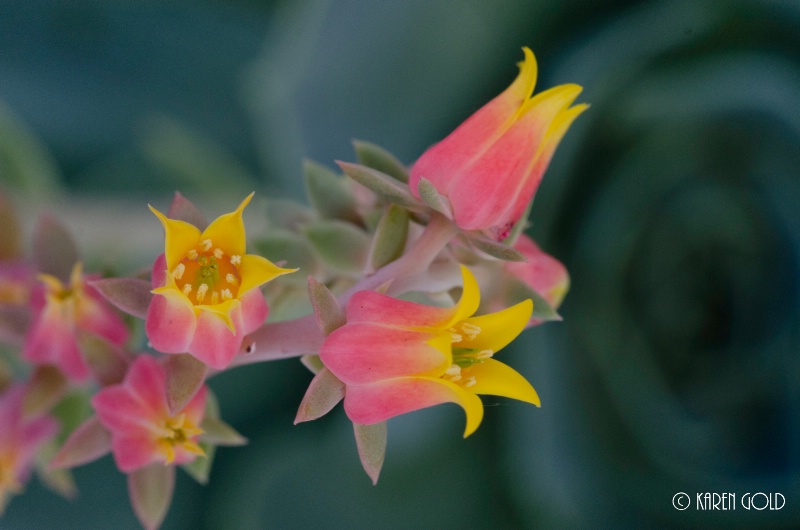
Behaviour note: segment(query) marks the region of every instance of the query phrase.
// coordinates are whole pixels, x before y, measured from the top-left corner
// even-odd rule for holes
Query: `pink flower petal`
[[[179,291],[173,293],[156,294],[153,299],[148,309],[145,326],[147,336],[153,348],[164,353],[182,353],[187,351],[194,335],[198,323],[193,309]]]
[[[89,368],[81,353],[77,342],[75,326],[71,316],[65,313],[65,304],[57,303],[52,303],[46,305],[34,323],[26,339],[23,351],[23,356],[30,361],[39,364],[52,364],[60,368],[71,380],[80,382],[85,380],[90,374]]]
[[[347,304],[346,313],[348,322],[372,322],[390,325],[400,325],[408,327],[436,327],[446,322],[454,315],[455,307],[443,308],[425,305],[396,299],[374,291],[359,291],[351,297]]]
[[[240,296],[241,303],[242,325],[241,333],[245,335],[254,331],[264,324],[268,315],[269,309],[263,293],[257,288],[255,288]]]
[[[440,404],[450,402],[460,405],[467,413],[467,425],[464,436],[471,434],[481,422],[483,414],[483,407],[479,397],[450,382],[439,378],[404,377],[363,385],[347,386],[344,402],[344,408],[349,418],[355,423],[369,425],[383,421],[398,415]]]
[[[158,443],[156,439],[150,436],[131,437],[113,436],[112,441],[112,450],[117,467],[124,473],[128,473],[156,461],[165,462],[165,457],[160,453]]]
[[[221,317],[208,311],[202,311],[197,319],[197,327],[188,349],[189,353],[212,368],[223,369],[227,367],[238,352],[245,334],[232,332]],[[243,329],[241,310],[231,312],[231,317],[235,329]]]
[[[330,334],[321,348],[320,355],[323,362],[337,377],[348,385],[370,383],[384,379],[410,375],[441,375],[452,362],[451,358],[427,342],[434,338],[435,334],[375,324],[357,322],[348,324]]]

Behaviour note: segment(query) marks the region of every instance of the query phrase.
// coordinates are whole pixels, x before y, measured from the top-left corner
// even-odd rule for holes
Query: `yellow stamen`
[[[228,289],[226,288],[221,291],[221,296],[222,300],[231,300],[233,297],[232,292]]]
[[[196,298],[198,302],[202,302],[209,288],[207,284],[201,284],[198,288],[196,295]]]
[[[187,253],[187,257],[191,260],[195,260],[198,258],[199,254],[196,249],[192,249]]]
[[[217,291],[213,291],[211,295],[211,301],[212,305],[220,303],[219,302],[219,294]]]
[[[223,251],[219,248],[215,248],[213,252],[214,255],[218,260],[222,258],[223,256]]]
[[[235,265],[233,266],[237,266],[241,265],[241,256],[239,255],[232,255],[230,259],[231,264]]]
[[[188,284],[185,284],[182,291],[187,296],[191,293],[192,289],[192,285],[187,283]]]
[[[225,278],[226,282],[235,286],[236,284],[237,286],[238,282],[236,278],[232,273],[228,273]]]
[[[201,240],[200,245],[203,251],[207,252],[212,248],[213,244],[211,239],[206,239],[202,241]]]
[[[179,263],[175,268],[172,273],[172,278],[178,280],[182,278],[185,272],[186,268],[185,264],[181,263]]]
[[[461,325],[461,329],[467,336],[469,340],[473,339],[481,332],[481,328],[474,324],[467,322],[463,322]]]

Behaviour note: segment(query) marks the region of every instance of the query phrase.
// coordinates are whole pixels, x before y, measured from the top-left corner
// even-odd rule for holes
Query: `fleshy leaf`
[[[452,208],[447,198],[440,194],[434,185],[428,180],[424,178],[421,178],[418,185],[418,191],[423,202],[428,206],[441,213],[452,220],[453,216]]]
[[[247,439],[240,434],[232,427],[218,418],[206,416],[201,424],[200,428],[204,431],[201,437],[203,441],[213,445],[232,446],[239,446],[247,444]]]
[[[409,214],[406,209],[391,203],[384,213],[373,237],[368,263],[373,271],[378,269],[400,257],[405,246],[409,228]]]
[[[68,282],[74,265],[79,259],[78,252],[71,235],[64,226],[49,215],[43,215],[38,222],[34,236],[34,260],[37,269],[40,273],[52,275],[64,283]]]
[[[286,230],[278,229],[272,229],[269,234],[254,241],[253,246],[258,253],[273,262],[279,265],[284,262],[289,263],[294,267],[299,268],[307,274],[314,274],[320,268],[307,241]],[[291,275],[284,278],[285,282],[300,284],[304,282],[302,275]]]
[[[524,255],[517,250],[509,246],[474,232],[467,235],[468,240],[479,250],[491,256],[504,261],[521,262],[527,261]]]
[[[26,390],[22,408],[25,416],[30,418],[35,417],[51,409],[63,396],[67,389],[67,380],[58,368],[48,365],[43,365],[36,368],[29,382]]]
[[[318,374],[325,367],[320,358],[319,355],[304,355],[300,357],[301,363],[310,371],[314,374]]]
[[[51,462],[50,467],[55,469],[60,468],[71,468],[91,462],[103,456],[111,451],[111,435],[101,424],[97,417],[91,417],[74,430]]]
[[[419,203],[416,200],[410,193],[407,186],[388,175],[380,171],[364,166],[358,164],[348,163],[338,161],[337,163],[344,172],[353,179],[391,202],[404,206],[411,207],[419,207]]]
[[[171,503],[175,480],[175,467],[156,463],[133,471],[128,476],[128,487],[131,503],[135,513],[143,527],[147,530],[155,530],[161,525]]]
[[[153,296],[150,282],[139,278],[108,278],[94,281],[89,283],[113,305],[122,311],[138,318],[144,319]]]
[[[122,382],[129,364],[129,360],[123,348],[106,340],[99,336],[88,333],[80,333],[78,339],[80,348],[96,380],[103,386],[115,384]]]
[[[382,422],[370,425],[353,424],[355,437],[359,455],[363,467],[375,486],[377,483],[382,466],[384,462],[387,442],[387,422]]]
[[[323,219],[338,219],[357,223],[359,219],[356,209],[356,201],[348,186],[348,182],[342,177],[322,165],[307,159],[304,163],[304,172],[306,192],[310,203]]]
[[[168,405],[172,414],[179,412],[187,405],[203,385],[208,368],[205,364],[189,354],[170,355],[164,364],[166,375],[166,389]]]
[[[334,220],[313,222],[305,227],[304,232],[316,254],[324,263],[341,272],[356,275],[361,273],[367,257],[370,242],[368,236],[352,224]]]
[[[327,368],[323,368],[314,378],[309,386],[299,407],[298,412],[294,421],[295,424],[302,422],[314,420],[328,413],[337,404],[344,398],[345,390],[345,384],[341,381]]]
[[[207,227],[208,223],[205,217],[196,206],[196,205],[181,194],[182,193],[176,192],[168,211],[167,216],[172,219],[181,220],[196,226],[201,231]]]
[[[346,323],[346,318],[344,312],[337,302],[336,298],[333,294],[324,284],[309,276],[308,279],[308,293],[319,328],[326,336]]]
[[[386,150],[381,147],[371,143],[363,141],[355,140],[353,143],[357,158],[361,164],[386,174],[404,183],[408,183],[409,177],[408,170],[396,157]]]

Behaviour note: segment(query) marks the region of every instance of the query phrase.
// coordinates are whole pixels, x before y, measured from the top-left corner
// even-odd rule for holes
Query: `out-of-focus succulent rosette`
[[[537,386],[543,402],[551,403],[540,426],[510,423],[508,481],[517,485],[509,490],[533,521],[602,525],[625,522],[691,525],[710,521],[752,527],[796,523],[800,510],[787,501],[800,495],[798,323],[798,258],[800,251],[800,111],[800,71],[797,60],[797,44],[798,5],[752,2],[722,2],[715,8],[691,2],[655,2],[595,31],[594,35],[560,58],[561,73],[589,88],[585,97],[593,102],[593,113],[575,127],[573,142],[562,146],[562,162],[551,168],[549,184],[541,190],[533,216],[534,226],[545,226],[554,237],[536,237],[569,268],[573,285],[561,311],[565,326],[536,330],[531,339],[530,371],[546,371],[553,387]],[[787,500],[785,508],[767,513],[742,509],[713,513],[695,509],[696,492],[736,493],[738,505],[746,492],[780,492]],[[730,31],[753,38],[763,27],[756,18],[774,28],[769,47],[747,38],[729,40]],[[692,510],[677,511],[670,501],[678,491],[691,494]],[[645,33],[657,29],[659,37],[641,48]],[[580,389],[561,397],[563,388]]]

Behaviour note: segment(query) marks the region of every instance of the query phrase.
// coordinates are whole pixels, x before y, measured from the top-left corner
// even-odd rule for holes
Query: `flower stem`
[[[343,307],[351,296],[359,291],[376,289],[390,282],[387,294],[400,294],[421,286],[425,279],[425,273],[432,262],[458,231],[454,223],[443,215],[434,212],[422,234],[403,256],[379,269],[373,274],[364,278],[336,299]],[[314,314],[282,322],[265,324],[246,337],[239,355],[234,359],[232,366],[241,365],[313,354],[317,354],[325,338],[318,326]]]

